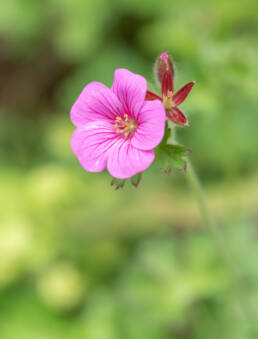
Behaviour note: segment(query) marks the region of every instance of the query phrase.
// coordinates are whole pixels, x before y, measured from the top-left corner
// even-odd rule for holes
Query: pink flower
[[[92,82],[86,86],[74,104],[71,110],[71,119],[73,123],[77,128],[72,137],[71,142],[72,149],[84,169],[91,172],[100,172],[107,168],[110,174],[114,177],[123,179],[128,178],[148,168],[153,161],[155,156],[153,150],[162,140],[164,133],[166,115],[163,105],[159,100],[149,101],[145,101],[147,86],[146,80],[141,76],[133,73],[125,69],[119,69],[115,71],[113,84],[111,90],[99,82]]]
[[[164,107],[168,118],[175,123],[181,125],[187,125],[188,123],[187,119],[185,115],[178,107],[187,97],[196,81],[192,81],[188,83],[181,88],[174,94],[174,69],[173,64],[169,57],[168,53],[163,53],[158,57],[157,69],[157,73],[158,79],[161,83],[161,87],[162,97],[150,91],[147,91],[146,96],[146,100],[154,100],[158,99],[163,102]]]

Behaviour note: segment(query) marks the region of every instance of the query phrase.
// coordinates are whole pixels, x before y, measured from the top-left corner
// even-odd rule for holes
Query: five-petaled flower
[[[146,96],[146,100],[158,100],[162,101],[168,118],[175,123],[181,125],[188,125],[187,119],[185,115],[178,107],[186,98],[191,90],[196,81],[192,81],[188,83],[181,88],[174,94],[174,66],[167,53],[161,53],[158,59],[157,66],[157,75],[158,79],[161,84],[161,89],[162,97],[150,91],[147,91]]]
[[[113,84],[111,90],[99,82],[92,82],[86,86],[74,104],[71,110],[71,119],[73,123],[77,128],[72,137],[71,144],[72,149],[84,169],[91,172],[100,172],[107,168],[110,174],[114,177],[123,179],[131,177],[138,173],[143,171],[150,166],[154,159],[155,155],[153,150],[162,140],[164,133],[166,114],[161,101],[157,100],[145,101],[147,89],[147,84],[146,79],[125,69],[119,69],[115,71]]]

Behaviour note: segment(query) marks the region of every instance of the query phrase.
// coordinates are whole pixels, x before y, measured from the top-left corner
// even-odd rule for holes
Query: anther
[[[116,133],[121,134],[123,134],[125,138],[129,137],[129,136],[133,135],[137,127],[137,124],[135,120],[130,118],[129,117],[127,114],[124,114],[123,119],[120,116],[116,117],[114,127],[116,131]]]

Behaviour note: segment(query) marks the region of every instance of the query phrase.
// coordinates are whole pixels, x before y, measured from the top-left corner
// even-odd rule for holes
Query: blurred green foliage
[[[84,86],[91,81],[101,81],[110,87],[115,68],[123,67],[146,76],[151,90],[156,88],[152,68],[157,54],[163,51],[171,52],[177,67],[176,88],[191,80],[199,81],[183,105],[192,127],[178,129],[178,140],[193,150],[191,157],[205,185],[212,210],[220,224],[238,270],[243,287],[242,297],[247,300],[254,314],[258,315],[258,258],[257,241],[258,161],[257,133],[258,21],[257,0],[180,1],[132,0],[9,0],[1,4],[0,17],[0,247],[0,339],[158,339],[181,338],[193,339],[216,338],[235,339],[258,338],[251,320],[242,316],[236,298],[234,283],[224,266],[221,257],[201,219],[196,205],[184,180],[184,174],[175,172],[168,176],[152,168],[145,174],[138,190],[128,184],[123,190],[115,191],[109,186],[110,178],[107,173],[93,174],[83,171],[70,150],[69,141],[74,128],[69,119],[70,107]]]

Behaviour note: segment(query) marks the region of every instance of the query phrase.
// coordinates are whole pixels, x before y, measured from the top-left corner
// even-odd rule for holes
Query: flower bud
[[[169,98],[172,100],[173,88],[173,83],[170,72],[168,71],[166,71],[163,76],[161,89],[162,91],[162,96],[164,100],[164,97]]]
[[[172,89],[173,92],[174,68],[172,61],[167,53],[164,52],[159,55],[156,66],[156,71],[157,77],[160,83],[162,84],[163,79],[165,72],[168,72],[170,79],[171,77]]]

